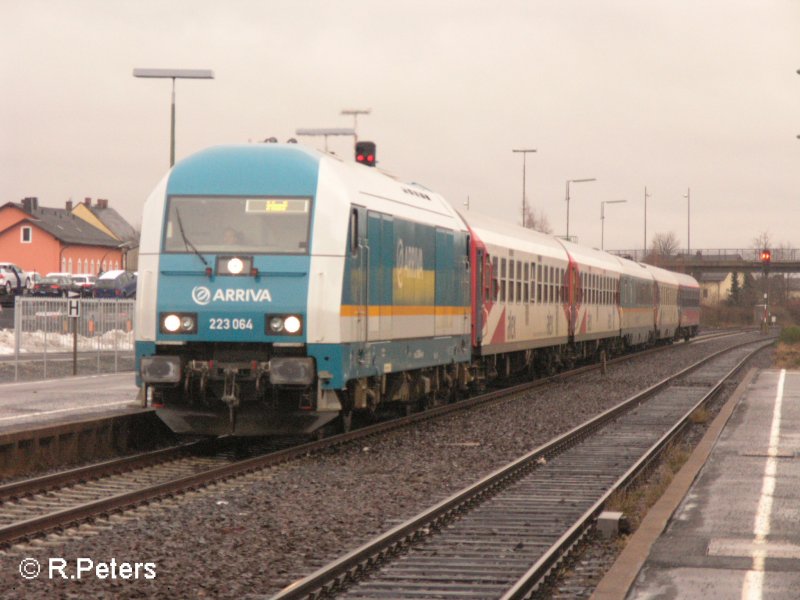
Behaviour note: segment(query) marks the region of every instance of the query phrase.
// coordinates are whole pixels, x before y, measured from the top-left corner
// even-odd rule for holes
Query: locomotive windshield
[[[164,251],[168,253],[251,253],[306,254],[308,250],[311,199],[307,198],[282,197],[275,198],[171,196],[168,203],[168,212],[163,241]]]

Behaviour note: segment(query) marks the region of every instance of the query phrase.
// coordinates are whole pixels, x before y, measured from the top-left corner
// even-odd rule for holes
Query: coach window
[[[541,263],[537,264],[536,284],[537,296],[536,301],[541,304],[542,300],[542,267]]]
[[[556,266],[556,303],[561,302],[561,290],[563,289],[564,281],[564,272]]]
[[[506,279],[507,261],[504,257],[500,261],[500,302],[505,302],[506,296],[506,289],[507,283]]]
[[[543,264],[543,279],[542,283],[543,291],[543,302],[548,304],[549,300],[549,270],[547,266]]]
[[[524,266],[524,284],[523,288],[524,292],[523,302],[528,304],[529,300],[529,284],[530,286],[529,277],[529,264],[527,261]]]
[[[550,303],[550,277],[549,279],[550,271],[548,265],[543,265],[543,275],[544,279],[543,284],[543,303]]]
[[[517,303],[522,302],[522,262],[517,260],[516,267],[516,299]]]
[[[514,259],[510,258],[508,261],[508,303],[511,304],[514,302]]]
[[[498,270],[497,265],[497,257],[493,255],[492,260],[492,295],[491,297],[493,302],[497,302],[497,297],[500,292],[500,286],[497,281],[497,276],[500,271]]]

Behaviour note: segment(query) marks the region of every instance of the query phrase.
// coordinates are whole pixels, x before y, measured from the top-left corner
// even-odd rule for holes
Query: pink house
[[[21,203],[9,202],[0,206],[0,262],[13,262],[26,270],[44,273],[55,271],[92,274],[112,269],[125,269],[125,251],[129,245],[110,235],[86,221],[72,214],[70,203],[63,209],[40,207],[36,197],[22,199]]]

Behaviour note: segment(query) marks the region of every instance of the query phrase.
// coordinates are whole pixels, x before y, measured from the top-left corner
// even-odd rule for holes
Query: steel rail
[[[762,344],[743,358],[732,368],[697,402],[637,461],[594,503],[570,528],[518,581],[507,593],[502,596],[501,600],[520,600],[536,589],[540,583],[591,526],[613,493],[628,487],[643,471],[661,455],[671,441],[675,439],[688,424],[691,416],[699,408],[705,405],[719,393],[726,382],[732,377],[755,355],[773,342]]]
[[[433,408],[425,411],[349,432],[221,466],[137,490],[119,494],[4,526],[0,526],[0,546],[7,546],[40,534],[65,528],[100,515],[122,511],[164,497],[200,488],[210,484],[261,470],[332,447],[405,427],[411,424],[435,418],[476,406],[503,400],[515,394],[601,368],[599,364],[592,364],[549,377],[496,390],[454,403]],[[0,500],[31,494],[28,490],[35,488],[46,491],[77,482],[103,477],[96,472],[114,473],[126,463],[134,464],[142,458],[130,457],[19,482],[0,487]],[[607,362],[613,364],[668,349],[672,346],[661,346],[650,350],[622,356]],[[175,449],[154,452],[153,465],[163,461],[156,456],[172,453]],[[660,384],[646,390],[652,393]],[[737,334],[726,333],[719,336]]]
[[[199,452],[211,447],[216,440],[204,439],[152,451],[110,460],[26,479],[0,485],[0,506],[6,502],[76,484],[83,483],[141,468],[174,460],[193,452]]]
[[[542,460],[546,461],[579,443],[619,416],[670,385],[675,381],[698,369],[718,357],[739,347],[760,342],[750,341],[735,347],[719,351],[642,391],[628,399],[486,476],[476,483],[456,493],[424,511],[280,591],[272,600],[289,600],[325,597],[330,595],[420,539],[424,538],[432,531],[441,529],[453,516],[467,511],[509,484],[520,479],[538,467]],[[554,560],[563,555],[562,545],[571,546],[579,536],[580,528],[574,525],[561,538],[559,548],[548,551],[548,558],[537,562],[530,570],[535,577],[544,569],[550,570]],[[598,501],[584,516],[584,521],[592,518],[602,503]],[[628,481],[635,472],[631,468],[620,480]],[[666,435],[657,444],[660,448],[665,443]],[[762,343],[758,350],[772,343],[772,339],[767,343]],[[519,586],[527,590],[531,586],[526,583]],[[693,409],[683,416],[687,420]]]

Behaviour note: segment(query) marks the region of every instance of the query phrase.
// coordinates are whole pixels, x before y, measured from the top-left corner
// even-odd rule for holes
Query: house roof
[[[85,221],[70,214],[67,210],[43,207],[36,207],[29,211],[25,211],[21,205],[14,203],[7,203],[3,206],[14,206],[29,215],[27,219],[24,219],[20,222],[27,222],[44,230],[64,243],[94,246],[116,247],[120,245],[119,241],[101,231]],[[5,231],[20,224],[19,220],[3,231]]]
[[[122,241],[136,241],[138,237],[136,230],[113,208],[107,207],[92,206],[86,208],[109,229]]]

